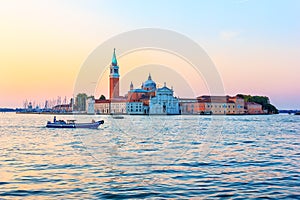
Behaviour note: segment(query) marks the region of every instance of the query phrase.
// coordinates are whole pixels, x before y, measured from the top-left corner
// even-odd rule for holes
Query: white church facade
[[[180,114],[179,103],[179,99],[173,96],[173,90],[165,86],[167,85],[165,83],[164,87],[160,88],[158,88],[156,92],[156,96],[150,98],[149,107],[149,114],[152,115],[175,115]]]

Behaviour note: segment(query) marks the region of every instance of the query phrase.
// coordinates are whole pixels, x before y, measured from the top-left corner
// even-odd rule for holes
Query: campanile
[[[110,73],[109,80],[110,78],[109,84],[110,92],[109,90],[110,96],[109,94],[110,99],[115,99],[119,97],[119,76],[120,78],[119,71],[119,66],[118,66],[116,57],[115,48],[114,50],[112,60],[112,62],[110,66]]]

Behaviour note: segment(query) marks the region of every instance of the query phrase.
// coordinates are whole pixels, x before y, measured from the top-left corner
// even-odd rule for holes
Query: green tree
[[[96,98],[92,95],[87,97],[88,98],[92,98],[94,100]]]
[[[245,103],[246,102],[252,102],[257,103],[261,105],[262,105],[263,110],[267,110],[269,114],[277,114],[279,113],[277,108],[274,105],[270,104],[270,102],[269,97],[265,96],[255,96],[240,94],[239,94],[236,96],[243,98],[244,98]]]
[[[106,97],[102,94],[99,99],[100,100],[106,100]]]
[[[251,95],[238,94],[237,96],[244,99],[245,102],[249,102],[249,100],[251,97]]]
[[[265,96],[253,96],[251,97],[250,97],[248,101],[250,102],[254,102],[260,104],[264,107],[268,104],[269,104],[269,98]]]
[[[271,104],[266,104],[264,107],[264,109],[268,110],[268,113],[271,114],[278,114],[279,113],[278,109],[273,105]]]

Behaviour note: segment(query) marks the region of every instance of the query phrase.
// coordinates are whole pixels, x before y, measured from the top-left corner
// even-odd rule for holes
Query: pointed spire
[[[148,80],[152,80],[151,75],[149,72]]]
[[[130,89],[131,90],[133,90],[133,86],[134,87],[132,82],[131,80]]]
[[[112,60],[112,64],[113,66],[117,66],[117,61],[116,57],[115,48],[114,49]]]

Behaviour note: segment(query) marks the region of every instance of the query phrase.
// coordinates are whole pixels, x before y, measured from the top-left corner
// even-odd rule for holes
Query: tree
[[[279,113],[277,108],[274,105],[270,104],[270,102],[269,97],[265,96],[255,96],[240,94],[239,94],[236,96],[243,98],[244,98],[245,103],[246,102],[252,102],[262,105],[263,110],[267,110],[269,114],[277,114]]]
[[[106,97],[102,94],[99,99],[100,100],[106,100]]]
[[[238,97],[243,98],[245,102],[249,102],[249,100],[251,97],[251,95],[237,94],[239,95],[235,95]]]
[[[271,104],[266,104],[264,107],[264,109],[268,110],[268,113],[271,114],[278,114],[279,112],[277,108]]]
[[[265,96],[253,96],[251,97],[250,97],[248,101],[250,102],[254,102],[260,104],[264,107],[268,104],[269,104],[269,98]]]
[[[86,103],[87,95],[84,93],[81,93],[77,94],[75,101],[75,109],[78,111],[85,111],[86,109]]]
[[[92,95],[87,97],[88,98],[92,98],[94,100],[96,98]]]

